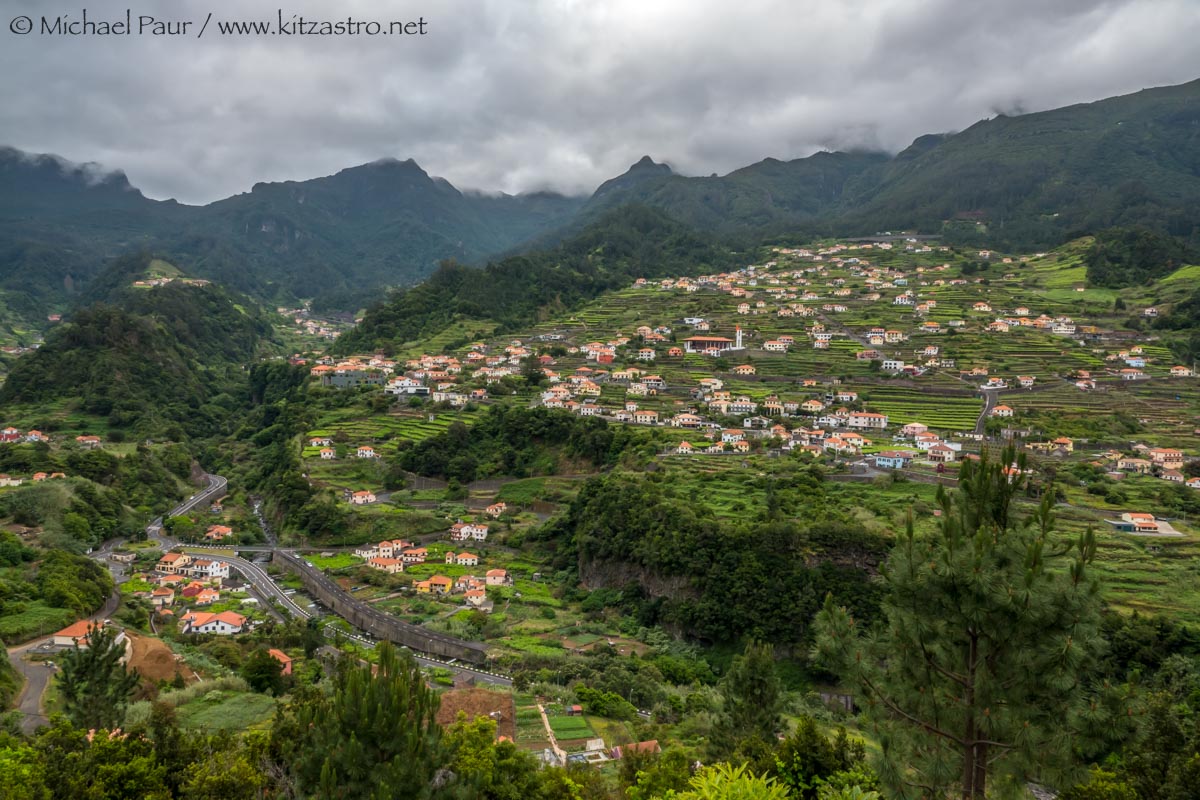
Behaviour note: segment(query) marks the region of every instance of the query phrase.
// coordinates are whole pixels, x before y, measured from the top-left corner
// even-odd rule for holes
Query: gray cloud
[[[287,3],[284,11],[320,19],[409,20],[424,16],[430,27],[426,37],[221,37],[211,23],[203,38],[17,36],[8,31],[13,16],[81,15],[63,0],[0,0],[0,108],[0,143],[125,170],[131,181],[149,195],[202,203],[248,189],[256,181],[305,179],[383,157],[413,158],[430,172],[463,187],[514,192],[546,188],[587,192],[647,152],[687,174],[723,173],[768,156],[787,160],[835,148],[900,149],[921,133],[958,130],[994,113],[1038,110],[1200,78],[1200,5],[1193,0],[824,0],[666,0],[405,0],[393,2]],[[284,0],[238,2],[179,0],[101,0],[87,5],[89,19],[120,18],[125,8],[164,19],[217,20],[272,20]]]

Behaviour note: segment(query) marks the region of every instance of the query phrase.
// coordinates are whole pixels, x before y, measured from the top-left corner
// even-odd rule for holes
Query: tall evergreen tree
[[[711,740],[713,757],[726,758],[735,753],[745,756],[755,756],[767,748],[773,748],[782,723],[783,700],[781,683],[775,668],[774,649],[770,643],[748,642],[743,655],[735,658],[720,687],[723,701],[722,709],[713,730]]]
[[[272,738],[284,762],[290,769],[303,796],[318,798],[369,798],[373,800],[440,798],[453,777],[444,769],[450,760],[435,719],[439,699],[427,686],[413,658],[383,643],[376,667],[346,659],[340,664],[330,694],[310,690],[293,705],[292,714],[277,718]]]
[[[1015,521],[1013,503],[1022,482],[1024,459],[1016,460],[1011,446],[995,461],[965,462],[955,494],[939,489],[940,520],[936,535],[915,536],[911,519],[882,572],[887,590],[884,603],[885,621],[874,631],[862,631],[848,612],[829,601],[817,619],[816,659],[858,688],[860,701],[881,745],[878,772],[890,795],[903,798],[960,796],[966,800],[1005,795],[1031,779],[1053,780],[1073,771],[1072,747],[1112,719],[1112,705],[1096,695],[1087,680],[1105,643],[1099,634],[1100,602],[1097,585],[1088,569],[1097,548],[1091,530],[1070,544],[1054,538],[1053,491],[1047,491],[1038,510],[1022,522]]]
[[[125,653],[125,644],[117,641],[118,635],[114,629],[96,624],[89,629],[86,647],[75,646],[61,658],[61,670],[57,677],[68,717],[75,725],[85,729],[115,729],[121,724],[126,706],[139,680],[137,670],[127,670],[121,660]]]

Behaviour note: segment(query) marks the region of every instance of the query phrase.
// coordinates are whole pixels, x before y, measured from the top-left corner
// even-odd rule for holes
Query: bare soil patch
[[[498,736],[506,736],[515,742],[515,709],[512,695],[481,688],[472,688],[446,691],[441,696],[441,703],[435,720],[444,727],[454,723],[460,710],[465,712],[469,721],[481,716],[495,715],[498,724],[497,729]]]
[[[132,643],[132,655],[129,662],[129,667],[137,669],[143,678],[153,681],[172,680],[180,666],[172,650],[159,639],[127,633]]]

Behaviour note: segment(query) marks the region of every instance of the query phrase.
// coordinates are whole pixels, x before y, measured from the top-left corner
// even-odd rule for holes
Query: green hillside
[[[1050,247],[1078,235],[1117,225],[1142,225],[1180,237],[1200,238],[1200,80],[1045,112],[981,121],[954,135],[924,135],[895,157],[864,153],[821,153],[791,161],[765,160],[720,177],[681,177],[645,158],[624,175],[600,187],[581,212],[585,216],[629,201],[659,207],[678,220],[702,229],[770,235],[786,228],[862,236],[882,230],[917,230],[926,234],[946,231],[963,240],[1010,248]]]
[[[149,255],[122,258],[99,283],[113,287],[52,331],[42,347],[16,360],[0,393],[0,407],[12,413],[15,407],[66,403],[87,414],[106,417],[110,427],[130,430],[141,436],[164,435],[175,440],[190,435],[210,435],[231,404],[220,396],[243,381],[243,365],[255,357],[270,335],[270,326],[261,313],[238,302],[226,290],[214,284],[199,285],[178,280],[150,288],[134,287],[130,278],[144,273],[152,265]]]
[[[445,264],[427,281],[410,289],[398,291],[387,301],[371,309],[359,325],[337,341],[340,353],[384,347],[391,350],[406,342],[433,335],[464,320],[515,326],[556,310],[564,310],[640,277],[651,278],[680,273],[697,274],[733,264],[732,255],[711,236],[695,232],[654,209],[632,204],[610,212],[554,249],[509,258],[487,265],[481,272],[453,264]]]

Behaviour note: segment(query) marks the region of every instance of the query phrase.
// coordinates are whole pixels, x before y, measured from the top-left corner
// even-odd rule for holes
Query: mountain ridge
[[[883,229],[943,234],[956,241],[1012,249],[1041,248],[1108,227],[1140,225],[1200,243],[1200,84],[1200,80],[1019,116],[998,115],[954,133],[924,134],[896,155],[873,152],[821,152],[790,160],[766,158],[720,176],[688,177],[646,155],[584,198],[541,191],[515,195],[459,189],[445,179],[431,176],[412,159],[384,158],[309,180],[255,183],[250,190],[200,207],[147,198],[120,172],[0,147],[0,304],[32,325],[38,314],[61,309],[112,257],[144,247],[162,253],[194,275],[218,281],[270,303],[313,297],[315,310],[353,310],[370,304],[383,290],[420,281],[446,259],[476,265],[499,256],[552,248],[619,206],[645,204],[691,227],[747,244],[778,236],[868,235]]]

